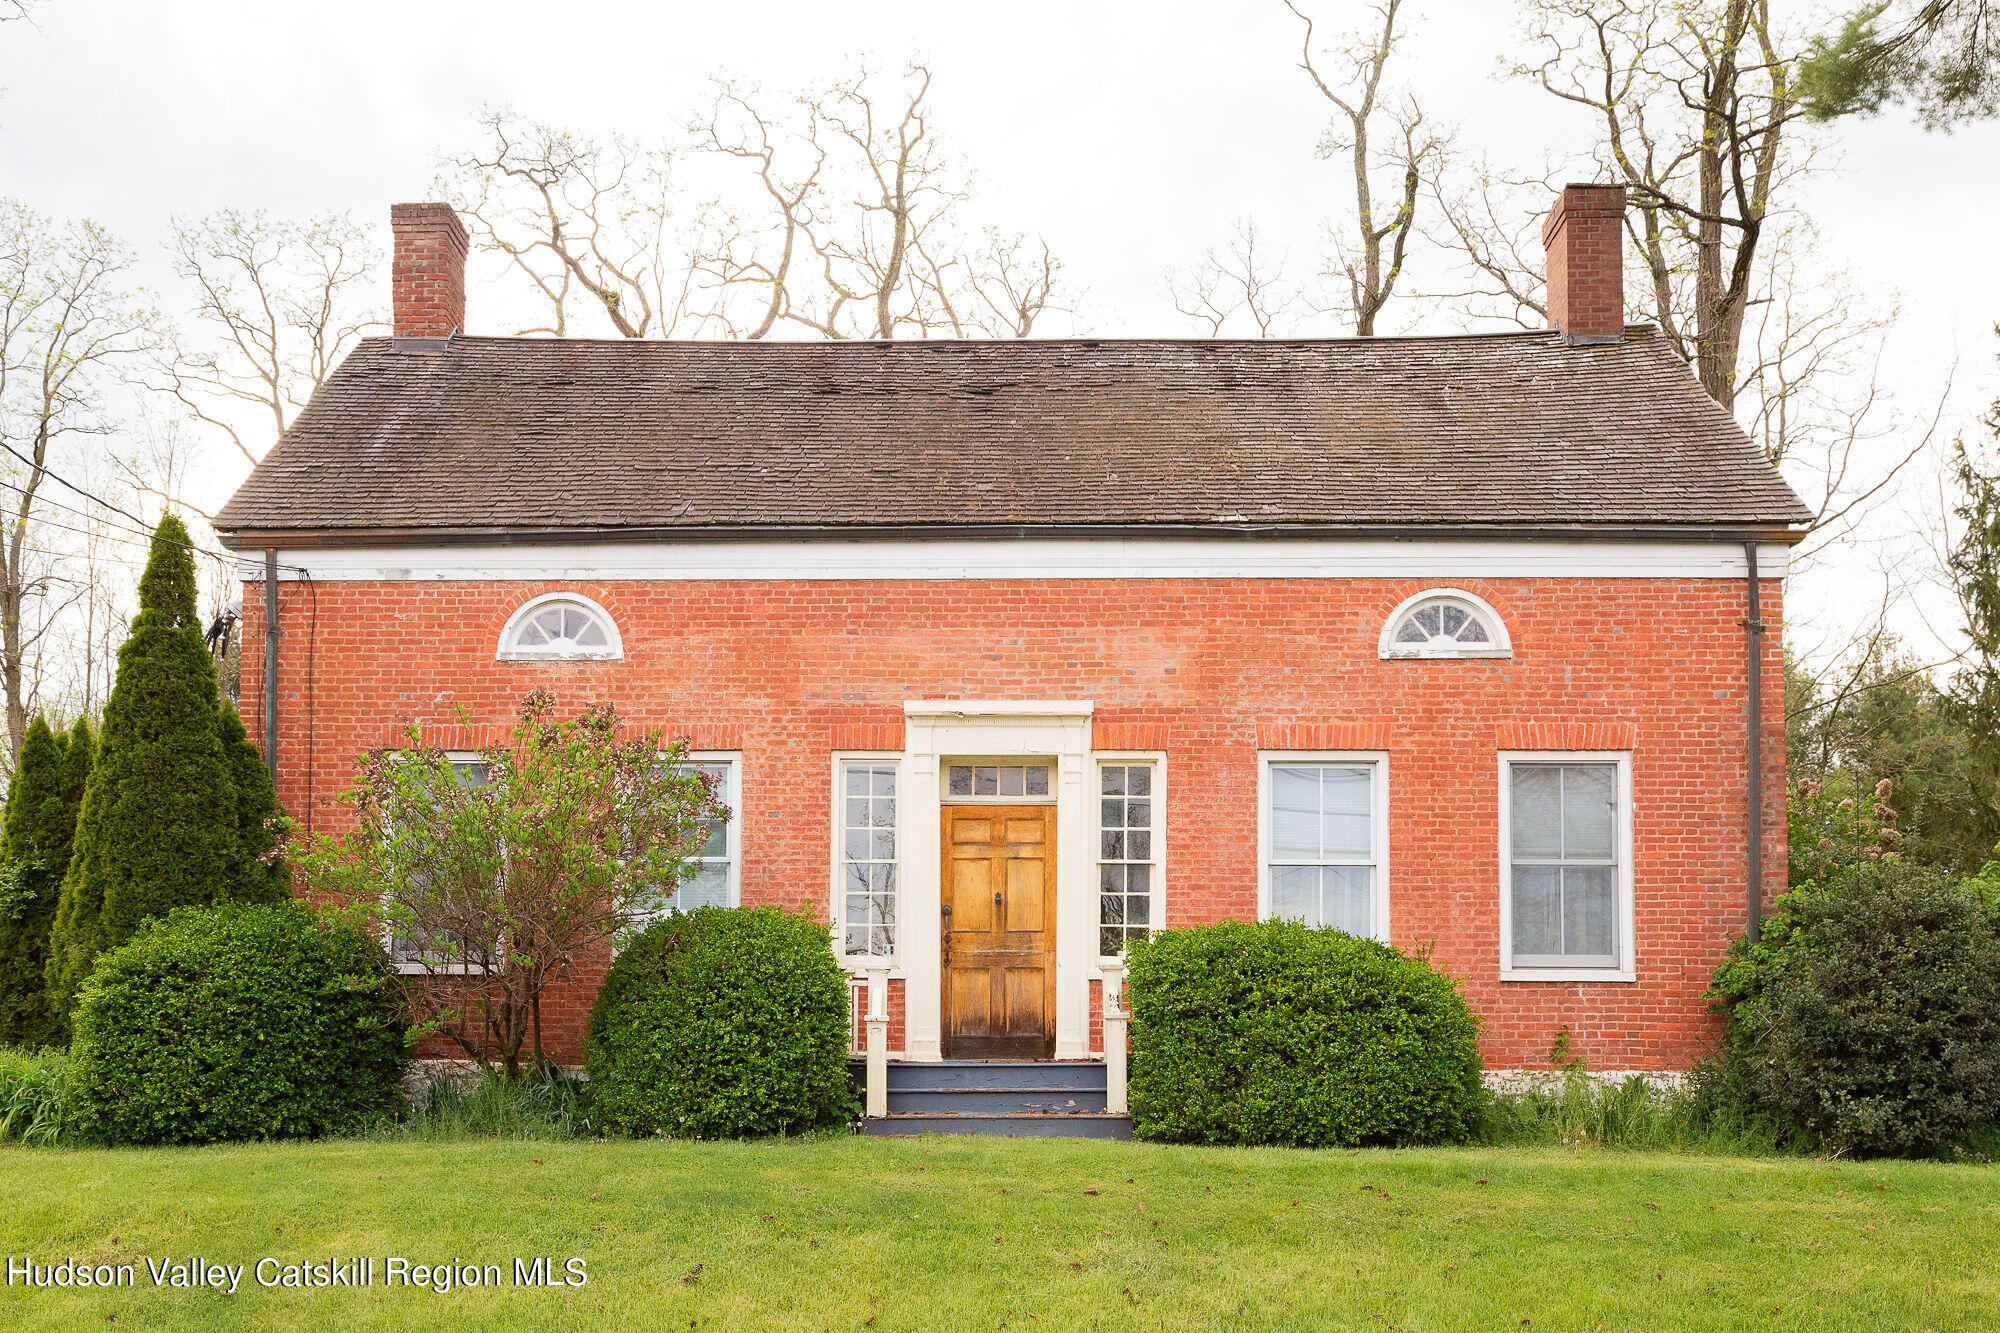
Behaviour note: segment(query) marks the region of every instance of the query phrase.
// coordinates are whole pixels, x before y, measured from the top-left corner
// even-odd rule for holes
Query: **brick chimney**
[[[1551,324],[1571,346],[1618,342],[1624,331],[1623,257],[1625,192],[1623,185],[1566,184],[1542,229],[1547,258],[1547,305]]]
[[[446,203],[395,203],[390,210],[393,239],[392,278],[393,335],[397,338],[446,338],[463,330],[465,317],[465,270],[469,237],[454,209]]]

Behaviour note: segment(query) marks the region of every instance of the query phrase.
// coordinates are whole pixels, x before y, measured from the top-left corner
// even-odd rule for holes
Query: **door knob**
[[[941,913],[943,917],[949,917],[953,914],[951,905],[947,904],[942,906]]]

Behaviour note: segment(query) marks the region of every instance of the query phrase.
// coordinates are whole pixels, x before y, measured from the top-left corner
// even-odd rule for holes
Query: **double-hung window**
[[[670,911],[691,911],[700,907],[731,907],[739,902],[740,856],[740,759],[733,755],[693,755],[682,766],[709,779],[714,797],[726,807],[726,815],[708,821],[705,842],[689,859],[694,873],[680,884],[667,904]]]
[[[1386,835],[1386,757],[1380,756],[1277,753],[1262,756],[1260,811],[1260,915],[1300,921],[1310,926],[1331,926],[1361,937],[1387,938]]]
[[[1148,759],[1113,758],[1100,761],[1098,815],[1099,955],[1107,958],[1122,955],[1128,943],[1146,938],[1159,923],[1160,862],[1163,849],[1162,806],[1158,762]]]
[[[898,899],[898,760],[889,757],[870,759],[842,759],[837,763],[836,794],[837,907],[843,957],[890,957],[895,954]]]
[[[472,970],[459,955],[459,938],[455,931],[439,927],[428,930],[407,922],[400,930],[393,926],[387,929],[385,943],[395,970],[407,974],[462,972]],[[454,776],[463,787],[476,789],[487,785],[489,766],[484,754],[476,751],[449,752],[445,755]],[[430,887],[424,871],[411,870],[411,877],[422,880],[424,888]]]
[[[1511,979],[1630,980],[1632,969],[1630,759],[1624,755],[1516,753],[1501,756],[1503,975]]]

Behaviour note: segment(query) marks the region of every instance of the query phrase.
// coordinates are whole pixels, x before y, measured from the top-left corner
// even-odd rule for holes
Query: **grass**
[[[1035,1140],[836,1138],[781,1142],[346,1142],[141,1151],[0,1149],[0,1254],[139,1264],[137,1288],[107,1292],[0,1287],[0,1315],[11,1328],[403,1328],[931,1330],[1193,1329],[1956,1330],[2000,1327],[2000,1175],[1993,1167],[1928,1163],[1855,1163],[1553,1148],[1309,1152]],[[354,1254],[510,1264],[516,1255],[587,1259],[589,1285],[569,1289],[264,1291],[246,1277],[237,1295],[150,1289],[141,1257],[197,1255],[229,1264]]]

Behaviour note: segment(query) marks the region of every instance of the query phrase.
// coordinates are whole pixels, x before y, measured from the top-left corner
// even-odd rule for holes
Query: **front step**
[[[897,1062],[887,1066],[887,1116],[864,1119],[862,1132],[872,1135],[943,1133],[1013,1136],[1130,1138],[1130,1117],[1107,1113],[1106,1070],[1102,1061],[961,1061]]]
[[[1030,1112],[1026,1113],[954,1112],[938,1114],[893,1111],[886,1116],[863,1119],[862,1134],[870,1136],[902,1136],[928,1134],[947,1134],[1018,1137],[1067,1137],[1126,1140],[1132,1137],[1130,1117],[1097,1111],[1069,1113]]]

